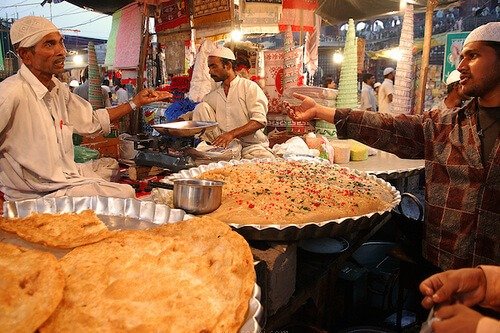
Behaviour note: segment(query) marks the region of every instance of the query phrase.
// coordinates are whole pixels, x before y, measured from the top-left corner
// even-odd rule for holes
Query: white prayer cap
[[[487,41],[500,42],[500,22],[491,22],[484,25],[478,27],[471,32],[466,38],[463,45],[465,45],[471,42],[482,41]]]
[[[58,32],[57,27],[49,20],[45,18],[36,16],[27,16],[22,18],[15,21],[14,22],[11,27],[10,32],[11,41],[13,45],[19,43],[19,47],[30,47],[34,45],[38,42],[45,36],[50,33],[54,32]]]
[[[453,70],[448,76],[446,80],[446,85],[450,85],[451,84],[459,81],[460,79],[460,72],[457,70]]]
[[[374,88],[377,88],[382,85],[381,84],[380,82],[376,82],[374,85]]]
[[[383,74],[385,76],[395,71],[394,68],[390,67],[388,67],[384,69]]]
[[[210,56],[214,56],[231,60],[236,60],[236,58],[233,52],[229,48],[225,47],[217,47],[208,55]]]
[[[79,82],[76,80],[72,80],[69,84],[70,87],[77,87],[79,86]]]

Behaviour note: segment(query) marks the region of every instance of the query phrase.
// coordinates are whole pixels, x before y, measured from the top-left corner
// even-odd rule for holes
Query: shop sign
[[[464,41],[467,36],[468,36],[469,32],[460,32],[458,33],[448,33],[446,36],[445,52],[444,57],[443,71],[443,75],[442,79],[445,83],[447,77],[453,70],[457,69],[460,61],[460,54],[462,50]]]

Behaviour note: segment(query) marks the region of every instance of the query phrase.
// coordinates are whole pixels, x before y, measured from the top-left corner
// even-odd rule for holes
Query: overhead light
[[[241,41],[243,38],[243,34],[240,29],[236,29],[232,31],[231,30],[230,36],[232,41]]]
[[[77,65],[82,65],[84,61],[82,55],[78,55],[78,54],[73,57],[73,62]]]
[[[343,54],[339,51],[336,51],[333,55],[333,61],[335,64],[339,64],[342,63],[342,62],[344,58]]]
[[[397,61],[401,60],[402,56],[402,51],[398,48],[400,47],[396,47],[389,50],[388,49],[388,54],[389,58],[393,59]]]

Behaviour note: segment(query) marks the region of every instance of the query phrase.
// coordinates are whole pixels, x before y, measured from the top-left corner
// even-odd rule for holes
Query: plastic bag
[[[98,159],[100,155],[99,151],[85,147],[81,146],[74,146],[74,161],[78,163],[84,163],[89,161],[92,160]]]

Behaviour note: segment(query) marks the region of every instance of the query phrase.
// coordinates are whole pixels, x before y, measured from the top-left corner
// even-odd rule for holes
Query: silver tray
[[[33,213],[76,213],[90,209],[94,210],[99,217],[110,230],[139,230],[153,228],[160,224],[181,222],[185,219],[192,217],[180,209],[172,209],[165,205],[155,203],[151,201],[142,201],[131,198],[127,199],[96,196],[88,197],[64,197],[31,199],[20,201],[6,201],[3,206],[4,217],[9,218],[25,217]],[[255,284],[249,304],[246,320],[240,330],[241,333],[256,333],[261,331],[260,323],[263,315],[263,308],[260,302],[261,290],[259,286]],[[62,257],[72,249],[59,249],[29,242],[24,240],[12,233],[8,233],[0,230],[0,241],[28,248],[51,252],[58,258]]]
[[[187,137],[192,136],[203,133],[205,130],[213,128],[219,123],[210,121],[181,121],[175,122],[152,125],[153,128],[161,134],[173,136],[178,137]]]
[[[398,205],[401,199],[399,191],[389,183],[382,179],[357,170],[341,167],[358,176],[365,177],[373,180],[389,189],[393,197],[388,208],[386,210],[369,213],[364,215],[354,216],[325,221],[300,224],[288,224],[284,225],[276,224],[240,224],[234,223],[228,224],[247,239],[256,240],[281,241],[290,241],[311,238],[336,237],[350,234],[352,231],[363,230],[370,228],[384,218],[392,209]],[[167,177],[170,181],[177,178],[194,178],[207,171],[223,167],[229,165],[235,165],[247,163],[256,163],[276,161],[282,161],[279,159],[258,159],[248,160],[245,159],[241,160],[222,161],[180,171]]]

